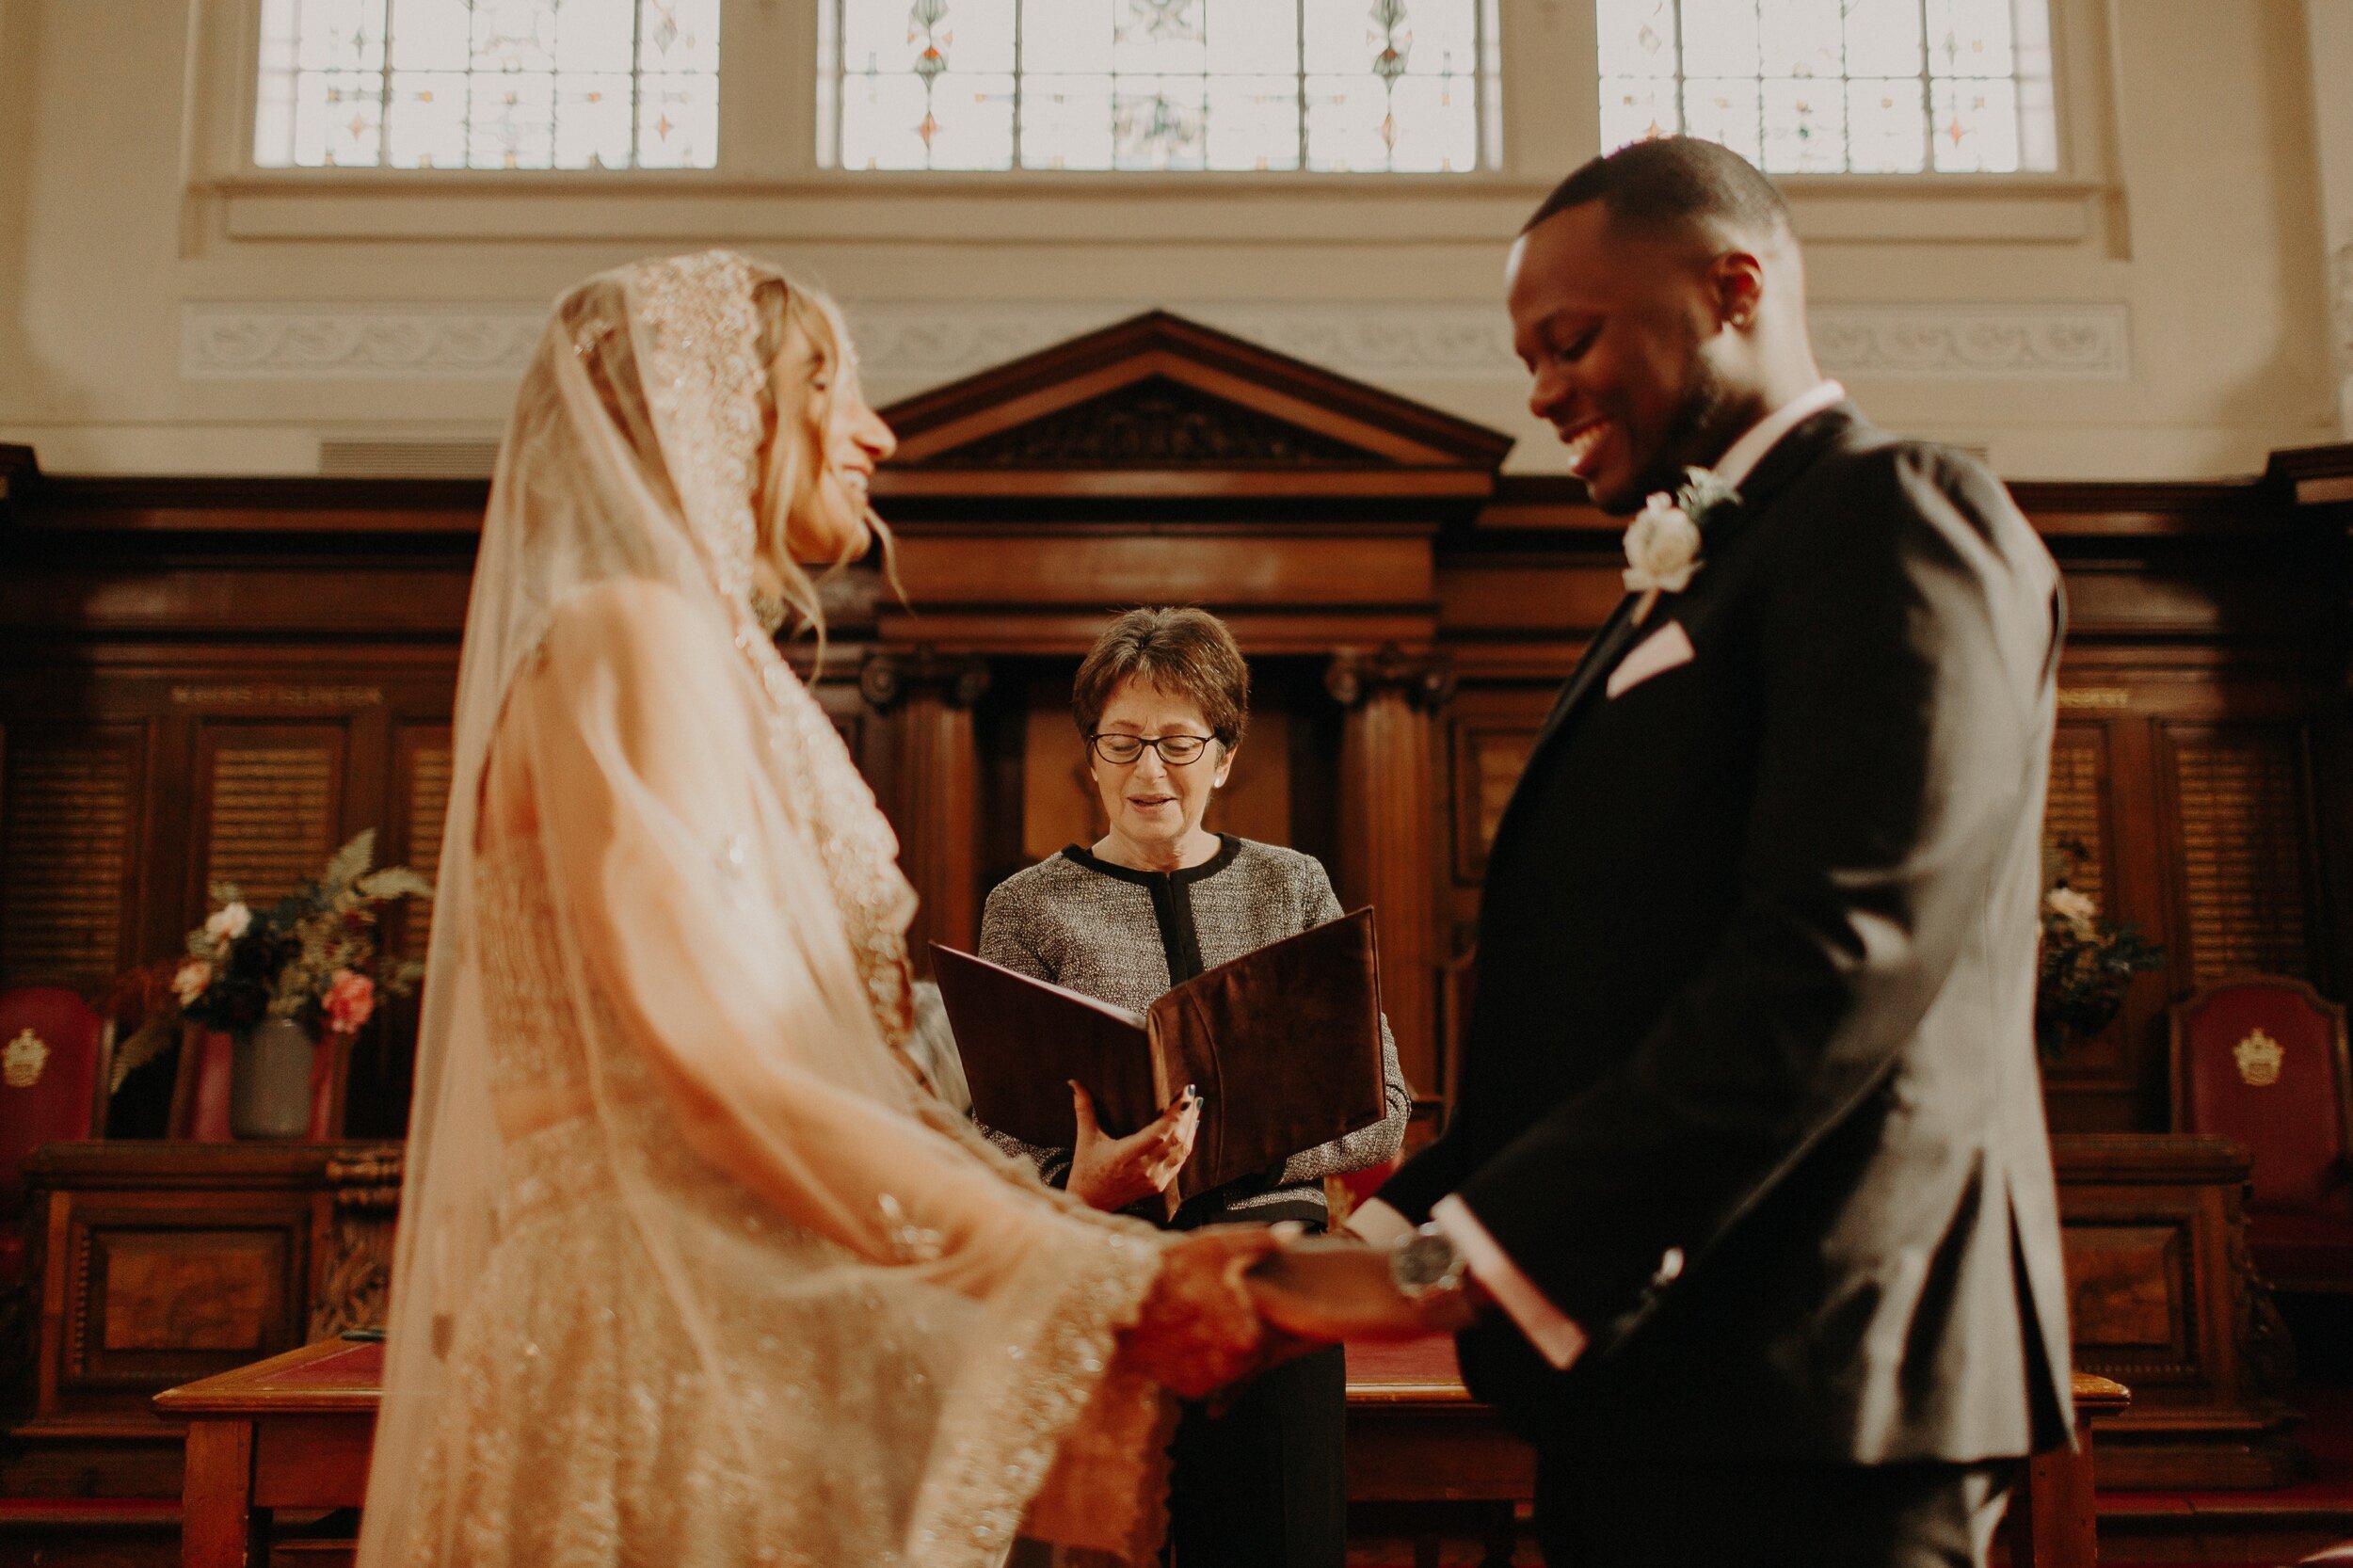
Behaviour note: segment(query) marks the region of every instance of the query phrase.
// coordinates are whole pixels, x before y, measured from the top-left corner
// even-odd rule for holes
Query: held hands
[[[1128,1137],[1113,1139],[1098,1127],[1092,1099],[1085,1088],[1071,1082],[1078,1132],[1066,1191],[1097,1210],[1115,1211],[1168,1190],[1194,1148],[1202,1101],[1191,1084],[1152,1122]]]
[[[1284,1239],[1276,1229],[1253,1225],[1217,1225],[1184,1234],[1165,1247],[1159,1274],[1144,1303],[1138,1322],[1123,1334],[1121,1354],[1134,1369],[1183,1398],[1204,1399],[1223,1385],[1261,1368],[1268,1362],[1269,1336],[1242,1277],[1252,1265],[1278,1250]]]
[[[1139,1321],[1123,1336],[1121,1354],[1135,1370],[1187,1399],[1202,1399],[1227,1384],[1329,1343],[1409,1340],[1465,1329],[1490,1304],[1484,1291],[1466,1277],[1458,1288],[1410,1295],[1397,1283],[1388,1249],[1371,1247],[1353,1238],[1299,1238],[1296,1226],[1212,1226],[1185,1235],[1169,1246]]]
[[[1370,1246],[1352,1237],[1305,1239],[1262,1258],[1250,1269],[1245,1282],[1257,1307],[1272,1330],[1309,1342],[1405,1340],[1455,1332],[1468,1326],[1486,1304],[1485,1293],[1466,1275],[1456,1288],[1413,1296],[1401,1288],[1392,1266],[1392,1248]]]

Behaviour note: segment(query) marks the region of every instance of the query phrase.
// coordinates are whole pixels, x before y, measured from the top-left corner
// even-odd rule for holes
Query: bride
[[[796,563],[856,559],[871,542],[864,482],[894,440],[862,401],[836,312],[760,264],[718,252],[642,264],[593,279],[560,300],[520,392],[487,512],[458,678],[455,782],[441,863],[380,1418],[360,1552],[364,1568],[639,1564],[990,1565],[1020,1531],[1137,1560],[1157,1544],[1167,1415],[1161,1388],[1195,1397],[1243,1370],[1261,1339],[1238,1273],[1272,1243],[1262,1231],[1163,1235],[1087,1210],[1007,1163],[919,1087],[904,1058],[911,994],[903,936],[914,903],[888,827],[820,707],[777,656],[754,601],[780,600],[815,618],[814,586]]]

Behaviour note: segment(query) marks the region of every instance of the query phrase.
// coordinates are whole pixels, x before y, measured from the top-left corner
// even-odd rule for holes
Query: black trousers
[[[1344,1452],[1345,1361],[1337,1345],[1277,1368],[1246,1384],[1225,1413],[1212,1416],[1205,1405],[1185,1404],[1172,1446],[1171,1543],[1175,1568],[1342,1568],[1346,1553]]]
[[[2020,1466],[2017,1461],[1843,1466],[1705,1461],[1609,1463],[1539,1453],[1535,1523],[1547,1568],[1981,1568]]]

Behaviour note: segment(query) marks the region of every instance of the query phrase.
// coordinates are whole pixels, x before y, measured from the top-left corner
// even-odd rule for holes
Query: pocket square
[[[1642,681],[1694,660],[1694,648],[1681,623],[1672,620],[1629,651],[1610,673],[1606,683],[1607,697],[1613,699]]]

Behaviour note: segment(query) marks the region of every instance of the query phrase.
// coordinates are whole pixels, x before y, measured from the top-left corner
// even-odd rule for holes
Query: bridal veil
[[[461,1342],[499,1304],[480,1301],[519,1179],[575,1180],[578,1170],[519,1171],[493,1112],[532,1059],[486,1016],[486,948],[538,942],[559,1026],[584,1091],[567,1165],[593,1166],[645,1277],[600,1278],[591,1260],[559,1283],[592,1316],[626,1292],[652,1292],[680,1341],[664,1357],[685,1368],[566,1366],[552,1384],[669,1376],[668,1399],[691,1384],[697,1464],[736,1478],[710,1502],[743,1514],[727,1534],[776,1563],[987,1565],[999,1561],[1028,1509],[1034,1532],[1132,1556],[1158,1540],[1161,1399],[1112,1355],[1158,1270],[1158,1239],[1042,1190],[920,1091],[898,1056],[910,1018],[903,934],[913,904],[890,833],[829,724],[755,621],[747,602],[763,449],[803,436],[807,390],[771,378],[786,279],[739,256],[716,252],[639,264],[594,279],[559,300],[520,392],[492,487],[469,611],[455,717],[455,775],[434,913],[379,1424],[360,1554],[365,1568],[482,1560],[448,1504],[517,1413],[483,1401],[459,1370]],[[525,756],[551,916],[542,931],[500,930],[485,909],[482,793],[494,742]],[[627,1510],[627,1499],[574,1497],[555,1477],[522,1506]],[[696,1560],[698,1537],[664,1544],[666,1561]],[[829,348],[819,312],[783,311]],[[515,1355],[565,1355],[534,1340]]]

